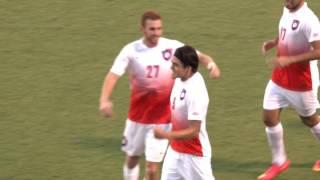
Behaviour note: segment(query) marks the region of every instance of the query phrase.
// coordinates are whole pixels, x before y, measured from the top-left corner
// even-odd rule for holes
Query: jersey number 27
[[[146,67],[147,71],[147,75],[146,73],[147,78],[157,78],[159,73],[159,65],[150,65]]]

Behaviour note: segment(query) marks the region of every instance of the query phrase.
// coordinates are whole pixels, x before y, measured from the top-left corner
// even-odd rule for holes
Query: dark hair
[[[145,11],[142,16],[141,19],[141,25],[144,26],[147,19],[148,20],[161,20],[161,17],[159,13],[153,10],[147,10],[149,11]]]
[[[192,72],[194,73],[196,72],[198,67],[199,61],[198,55],[195,49],[192,47],[188,45],[186,45],[179,48],[177,48],[174,54],[175,57],[179,59],[182,63],[184,67],[186,67],[190,66],[192,68]]]

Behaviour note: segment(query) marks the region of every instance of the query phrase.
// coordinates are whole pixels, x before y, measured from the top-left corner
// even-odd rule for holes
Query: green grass
[[[242,180],[255,179],[257,175],[263,171],[270,162],[270,155],[261,118],[261,106],[265,86],[271,71],[266,65],[263,57],[259,55],[261,43],[265,40],[276,36],[279,17],[282,11],[282,2],[277,0],[267,1],[248,0],[244,1],[225,0],[215,1],[184,0],[168,1],[142,0],[138,1],[118,0],[67,0],[45,1],[35,0],[31,1],[3,0],[0,5],[0,180],[49,180],[53,179],[70,180],[121,179],[123,154],[120,150],[121,137],[127,112],[129,94],[127,77],[123,77],[117,86],[113,96],[115,107],[115,115],[110,119],[101,118],[98,111],[98,102],[102,82],[116,55],[124,44],[141,37],[138,25],[141,13],[150,8],[159,10],[164,18],[165,37],[177,39],[191,45],[215,58],[222,71],[221,80],[207,80],[211,101],[207,119],[207,126],[213,147],[213,155],[214,175],[221,180]],[[295,112],[286,109],[282,115],[285,132],[286,147],[293,166],[277,179],[282,180],[310,180],[319,179],[320,175],[310,172],[314,160],[319,159],[319,144],[311,135],[308,129],[302,125]],[[320,10],[320,1],[310,0],[309,5],[314,10]],[[201,72],[207,77],[207,72],[202,68]]]

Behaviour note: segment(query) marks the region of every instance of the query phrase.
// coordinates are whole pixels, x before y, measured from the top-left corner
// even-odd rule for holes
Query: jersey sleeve
[[[129,63],[129,59],[130,50],[128,46],[125,46],[120,52],[114,61],[114,62],[110,70],[110,72],[111,72],[120,76],[122,76],[124,74]]]
[[[181,47],[185,45],[185,44],[177,40],[174,40],[175,43],[177,47]],[[199,55],[201,52],[199,50],[195,49],[197,54]]]
[[[181,47],[185,45],[185,44],[177,40],[173,40],[176,47]]]
[[[206,91],[206,89],[200,88],[198,87],[200,86],[194,86],[194,87],[191,93],[192,94],[191,98],[189,95],[188,100],[188,120],[197,120],[204,121],[206,117],[207,110],[209,101],[206,95],[207,95],[207,93],[201,91]]]
[[[308,23],[306,24],[304,29],[306,37],[307,38],[309,42],[319,41],[320,39],[320,24],[319,20],[316,16],[312,16],[312,17],[308,19]]]

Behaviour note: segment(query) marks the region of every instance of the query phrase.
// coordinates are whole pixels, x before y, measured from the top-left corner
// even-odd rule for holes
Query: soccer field
[[[177,0],[173,1],[147,0],[132,1],[126,0],[57,0],[53,1],[43,0],[2,0],[0,7],[0,180],[122,180],[123,154],[120,150],[122,134],[128,106],[129,94],[127,77],[122,77],[113,94],[114,116],[109,119],[101,118],[98,109],[98,103],[102,82],[114,59],[125,44],[141,37],[139,26],[140,15],[147,9],[157,9],[163,17],[165,37],[176,39],[193,46],[205,53],[213,56],[221,69],[222,77],[218,80],[208,80],[208,72],[203,68],[199,69],[205,77],[211,101],[207,117],[207,129],[212,143],[214,176],[219,180],[254,180],[270,163],[271,158],[261,118],[262,101],[265,86],[272,70],[266,65],[265,58],[260,55],[260,48],[263,41],[277,36],[278,23],[282,10],[282,0],[271,0],[267,1],[247,0],[240,1],[230,0],[201,1],[197,0]],[[309,130],[303,125],[294,111],[286,110],[281,114],[284,127],[286,148],[292,163],[292,167],[276,180],[313,180],[320,179],[320,175],[310,171],[315,159],[320,159],[320,144],[314,139]],[[309,0],[308,5],[320,17],[320,0]]]

